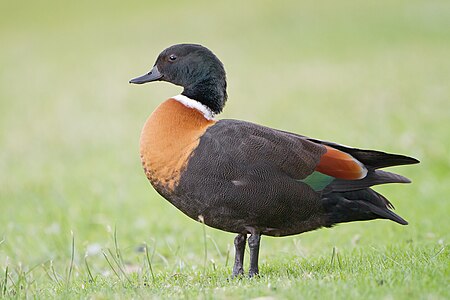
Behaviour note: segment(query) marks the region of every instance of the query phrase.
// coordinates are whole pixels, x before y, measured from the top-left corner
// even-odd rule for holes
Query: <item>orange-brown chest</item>
[[[155,187],[173,191],[179,181],[181,174],[186,167],[189,157],[198,145],[201,137],[209,126],[214,125],[215,121],[206,119],[200,111],[188,107],[174,99],[169,99],[157,107],[147,120],[141,133],[140,144],[140,152],[142,164],[147,177]]]

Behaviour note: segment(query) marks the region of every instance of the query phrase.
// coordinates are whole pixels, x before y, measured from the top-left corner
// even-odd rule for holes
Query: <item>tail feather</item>
[[[324,195],[322,199],[323,206],[327,217],[327,222],[326,226],[330,227],[339,223],[377,219],[379,218],[392,220],[402,225],[406,225],[409,223],[389,209],[394,207],[385,197],[369,188],[359,190],[346,192],[334,192]]]
[[[373,169],[368,172],[365,178],[358,180],[353,180],[335,179],[328,185],[324,191],[324,193],[335,192],[339,192],[352,191],[356,190],[363,189],[376,185],[391,183],[410,183],[411,181],[407,178],[401,175],[393,173],[380,170]]]
[[[398,215],[396,214],[392,211],[388,209],[382,209],[369,203],[366,203],[370,208],[371,211],[380,217],[384,219],[389,219],[398,223],[402,225],[408,225],[408,222]]]

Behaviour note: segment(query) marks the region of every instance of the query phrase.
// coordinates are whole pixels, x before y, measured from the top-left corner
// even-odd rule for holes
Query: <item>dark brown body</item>
[[[358,194],[362,194],[376,205],[386,210],[389,202],[366,186],[358,186],[359,191],[333,192],[315,191],[307,184],[301,181],[314,171],[326,149],[319,143],[311,141],[304,137],[243,121],[231,120],[212,121],[207,119],[197,110],[188,107],[170,98],[158,107],[148,120],[141,135],[141,157],[147,176],[157,191],[181,211],[196,221],[201,215],[206,225],[229,232],[244,233],[256,231],[266,235],[277,236],[293,235],[342,222],[384,217],[364,209],[354,216],[346,211],[340,211],[335,207],[329,206],[341,198],[345,200],[352,196],[358,200]]]

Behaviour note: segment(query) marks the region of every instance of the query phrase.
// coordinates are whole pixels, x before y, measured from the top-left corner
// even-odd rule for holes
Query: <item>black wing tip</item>
[[[387,160],[391,161],[389,163],[385,165],[378,166],[375,168],[382,168],[396,166],[406,165],[419,164],[420,162],[419,160],[413,157],[408,156],[399,154],[394,154],[373,150],[373,153],[383,154],[387,156],[383,159],[380,160],[384,161],[382,160]]]
[[[397,218],[393,219],[390,219],[397,223],[401,225],[405,225],[403,226],[410,224],[407,221],[397,215],[396,214]]]
[[[408,156],[400,154],[388,153],[383,151],[377,150],[356,148],[352,147],[346,146],[332,142],[324,141],[316,139],[310,138],[306,138],[310,141],[320,144],[330,146],[337,149],[347,153],[353,156],[360,161],[366,165],[376,168],[376,169],[394,166],[403,165],[408,165],[421,163],[418,159]]]
[[[405,162],[405,164],[419,164],[420,162],[419,160],[413,157],[404,156]]]

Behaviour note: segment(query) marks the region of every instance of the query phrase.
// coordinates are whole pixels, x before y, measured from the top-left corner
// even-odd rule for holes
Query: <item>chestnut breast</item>
[[[188,161],[194,149],[198,146],[200,137],[204,134],[208,127],[214,125],[216,121],[206,119],[202,113],[196,109],[188,107],[174,99],[170,98],[159,105],[147,120],[141,133],[140,144],[140,152],[142,164],[147,177],[155,188],[160,192],[161,188],[169,192],[174,190],[178,183],[181,174],[186,167]]]

